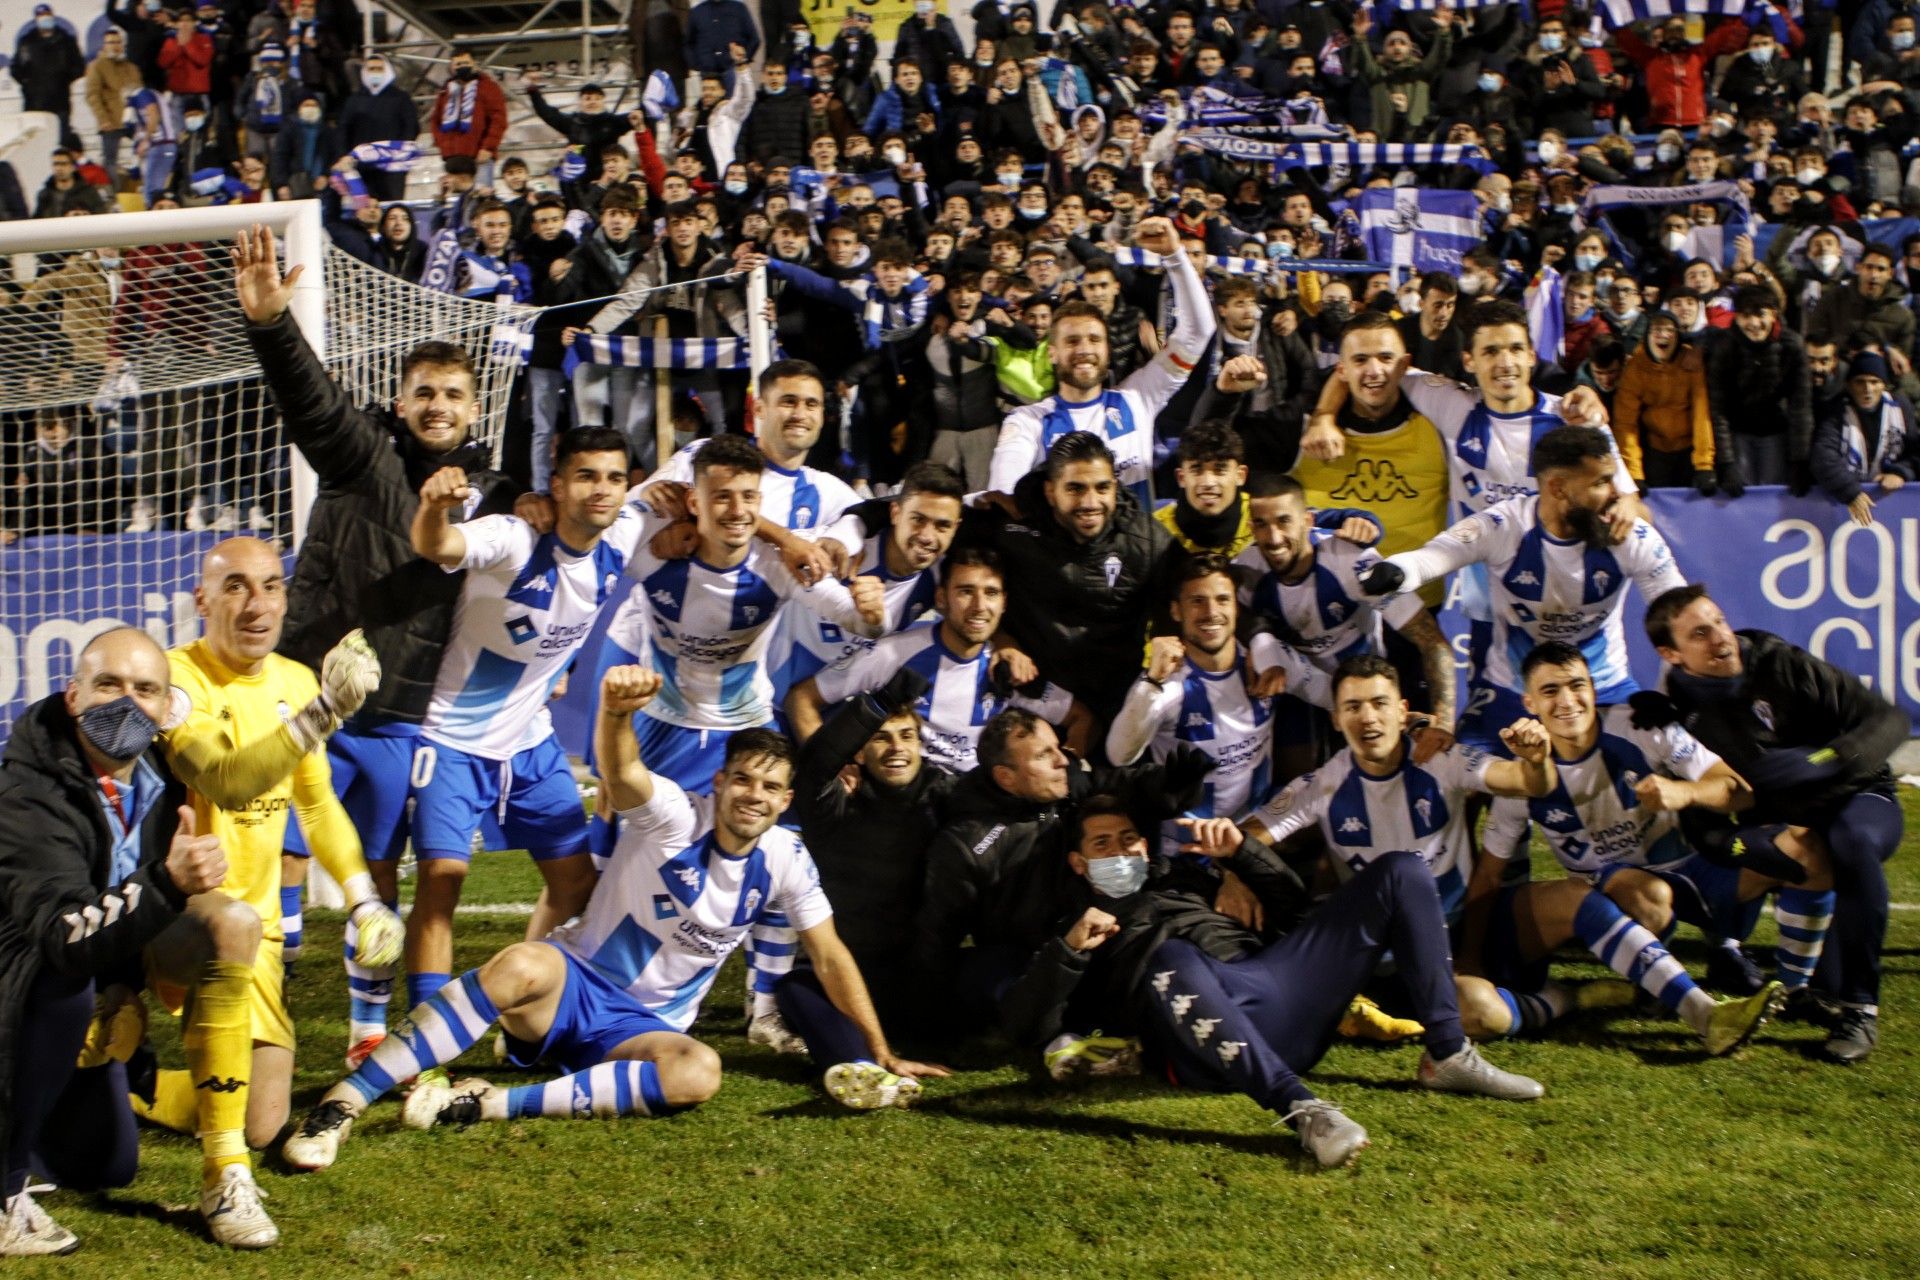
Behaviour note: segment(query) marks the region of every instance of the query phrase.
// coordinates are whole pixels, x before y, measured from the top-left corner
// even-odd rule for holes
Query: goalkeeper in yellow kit
[[[324,741],[379,683],[379,662],[356,630],[327,654],[319,682],[308,667],[276,654],[287,602],[280,556],[258,539],[234,537],[208,552],[195,602],[206,626],[203,638],[169,653],[172,680],[192,705],[164,738],[171,769],[190,788],[199,830],[218,836],[229,864],[222,888],[190,899],[185,915],[148,946],[148,984],[170,1008],[184,1008],[187,1070],[159,1071],[152,1103],[140,1113],[154,1123],[199,1135],[203,1153],[202,1211],[215,1240],[234,1247],[263,1248],[279,1239],[251,1176],[250,1148],[263,1148],[279,1133],[289,1113],[295,1035],[283,1000],[279,897],[283,838],[289,807],[297,813],[314,855],[343,886],[359,936],[359,960],[369,964],[394,963],[399,955],[403,926],[374,892],[357,834],[332,789]]]

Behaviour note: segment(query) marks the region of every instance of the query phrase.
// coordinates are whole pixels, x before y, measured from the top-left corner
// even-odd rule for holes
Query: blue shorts
[[[411,834],[417,858],[470,858],[473,836],[489,813],[495,813],[508,848],[525,848],[536,861],[556,859],[586,852],[586,818],[566,755],[555,739],[551,738],[503,762],[472,755],[423,738],[412,762],[416,801]]]
[[[713,788],[713,781],[724,761],[726,744],[734,731],[695,729],[676,726],[647,715],[643,712],[635,713],[634,728],[639,744],[640,758],[649,771],[673,781],[692,794],[710,794]]]
[[[566,965],[567,975],[552,1023],[543,1041],[538,1045],[509,1036],[505,1040],[509,1061],[523,1069],[543,1060],[561,1067],[566,1074],[581,1071],[608,1060],[611,1051],[637,1035],[662,1031],[682,1034],[587,962],[556,946]]]
[[[356,732],[343,728],[330,737],[326,748],[335,792],[359,835],[367,862],[393,861],[403,854],[407,837],[406,806],[410,794],[414,749],[421,742],[417,731],[391,735]],[[290,815],[284,846],[286,852],[298,856],[309,855],[296,815]]]
[[[1655,875],[1672,887],[1675,918],[1716,937],[1744,941],[1753,931],[1766,900],[1763,894],[1743,903],[1738,896],[1740,870],[1715,864],[1696,853],[1680,861],[1656,867],[1637,868]],[[1594,876],[1595,886],[1601,888],[1624,867],[1610,867]]]

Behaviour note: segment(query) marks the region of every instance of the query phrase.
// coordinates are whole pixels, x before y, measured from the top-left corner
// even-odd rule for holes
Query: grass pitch
[[[1881,1049],[1862,1067],[1836,1069],[1807,1056],[1822,1034],[1809,1026],[1771,1026],[1735,1058],[1707,1061],[1677,1022],[1591,1014],[1562,1025],[1551,1039],[1494,1043],[1489,1057],[1548,1084],[1544,1101],[1516,1105],[1427,1094],[1411,1084],[1419,1048],[1337,1045],[1309,1080],[1369,1129],[1373,1144],[1351,1171],[1317,1172],[1291,1135],[1245,1098],[1181,1092],[1141,1079],[1061,1093],[988,1043],[960,1056],[915,1113],[848,1114],[823,1097],[813,1068],[744,1042],[738,958],[721,977],[695,1032],[721,1051],[729,1074],[717,1099],[670,1120],[534,1121],[419,1134],[402,1130],[392,1101],[376,1106],[326,1175],[288,1176],[271,1153],[257,1162],[284,1244],[263,1254],[230,1254],[207,1241],[197,1213],[198,1146],[179,1135],[145,1132],[138,1182],[107,1197],[54,1193],[42,1203],[85,1242],[69,1259],[8,1262],[8,1274],[102,1277],[426,1277],[976,1276],[1651,1277],[1913,1277],[1920,1258],[1920,910],[1895,910],[1887,946]],[[296,1115],[338,1075],[347,1026],[338,913],[312,913],[292,998],[301,1039]],[[530,902],[538,876],[521,854],[478,858],[465,895],[468,904]],[[459,922],[457,970],[522,936],[523,916],[467,915]],[[1895,902],[1920,903],[1920,796],[1905,791],[1910,838],[1889,868]],[[468,1056],[467,1069],[499,1082],[530,1078],[494,1064],[485,1044]],[[180,1063],[175,1024],[153,1020],[163,1064]],[[1698,974],[1703,955],[1683,936],[1678,952]],[[1770,916],[1754,941],[1772,942]]]

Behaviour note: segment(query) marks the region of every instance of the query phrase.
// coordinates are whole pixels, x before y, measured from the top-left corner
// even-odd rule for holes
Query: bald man
[[[147,949],[148,984],[171,1010],[185,1010],[186,1071],[159,1071],[152,1100],[139,1113],[154,1123],[200,1136],[203,1160],[202,1210],[214,1239],[235,1248],[264,1248],[279,1239],[252,1180],[250,1152],[272,1141],[287,1120],[295,1039],[283,998],[280,919],[281,853],[289,807],[298,815],[312,851],[345,889],[362,962],[389,965],[397,960],[402,927],[374,891],[354,827],[333,791],[324,741],[379,683],[379,664],[358,632],[350,633],[326,656],[319,681],[308,667],[276,653],[286,612],[285,570],[279,554],[256,538],[233,538],[217,544],[206,556],[195,598],[205,634],[168,655],[172,682],[183,695],[182,715],[164,734],[168,762],[188,789],[197,829],[218,837],[229,863],[221,885],[190,900],[184,915]]]
[[[0,1192],[5,1198],[0,1257],[65,1254],[81,1243],[34,1202],[26,1183],[35,1161],[69,1192],[127,1185],[136,1173],[137,1145],[124,1061],[141,1039],[139,1007],[123,986],[100,993],[103,1017],[95,1024],[96,981],[137,964],[143,948],[178,918],[191,900],[222,883],[227,867],[217,839],[197,832],[185,791],[152,744],[170,715],[168,662],[159,645],[137,629],[117,628],[98,637],[81,652],[70,687],[33,705],[14,725],[0,771],[0,981]]]

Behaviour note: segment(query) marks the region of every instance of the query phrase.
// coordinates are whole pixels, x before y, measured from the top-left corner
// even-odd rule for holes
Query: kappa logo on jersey
[[[1207,717],[1203,712],[1189,712],[1185,722],[1188,727],[1203,727],[1209,722]]]
[[[209,1078],[196,1084],[195,1089],[200,1090],[206,1090],[218,1093],[236,1093],[246,1087],[247,1082],[236,1078],[223,1078],[210,1076]]]
[[[650,592],[650,597],[655,603],[660,605],[664,608],[673,608],[677,602],[671,592],[663,588]]]
[[[1556,807],[1545,814],[1543,821],[1553,826],[1562,826],[1572,821],[1575,816],[1566,809]]]
[[[516,646],[528,642],[538,634],[538,629],[527,616],[522,615],[508,621],[505,625],[506,633]]]
[[[1110,589],[1115,587],[1123,566],[1119,556],[1110,554],[1103,563],[1103,568],[1107,585]]]
[[[700,874],[692,868],[683,866],[674,868],[674,875],[690,889],[699,890],[701,883]]]
[[[1420,496],[1419,491],[1397,468],[1390,459],[1361,459],[1345,479],[1328,496],[1334,500],[1361,504]]]
[[[1539,579],[1531,570],[1523,570],[1513,576],[1512,582],[1516,586],[1539,586]]]
[[[1326,610],[1329,617],[1337,622],[1343,620],[1348,610],[1343,602],[1335,601],[1328,604]]]
[[[1341,823],[1339,829],[1343,833],[1350,834],[1363,833],[1367,831],[1367,823],[1361,818],[1357,816],[1350,816]]]

